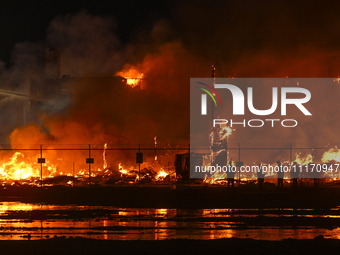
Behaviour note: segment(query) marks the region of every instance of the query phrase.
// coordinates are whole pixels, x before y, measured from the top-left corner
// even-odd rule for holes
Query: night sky
[[[75,14],[81,10],[87,10],[91,15],[107,16],[112,17],[116,24],[115,33],[122,44],[141,42],[143,33],[149,33],[155,23],[164,19],[172,30],[167,39],[179,39],[193,52],[200,52],[203,56],[217,59],[224,62],[226,58],[236,58],[248,51],[252,52],[264,50],[285,50],[294,49],[304,46],[314,46],[327,50],[339,49],[339,32],[340,27],[339,10],[340,4],[336,1],[246,1],[239,1],[84,1],[9,1],[1,4],[0,13],[0,59],[9,64],[11,53],[15,44],[24,41],[44,41],[49,23],[58,15]]]
[[[24,41],[40,41],[45,39],[46,35],[46,31],[50,23],[56,16],[60,15],[75,14],[81,10],[85,10],[94,15],[109,16],[115,20],[117,25],[115,32],[123,43],[130,41],[135,33],[140,29],[150,28],[153,22],[159,19],[168,17],[174,6],[170,1],[123,1],[118,1],[10,1],[2,3],[0,9],[0,32],[1,36],[0,43],[0,59],[9,64],[11,52],[15,44]]]

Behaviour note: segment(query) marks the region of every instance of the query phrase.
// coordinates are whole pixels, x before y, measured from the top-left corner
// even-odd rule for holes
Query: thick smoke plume
[[[189,77],[211,77],[210,69],[212,64],[217,64],[216,77],[335,77],[340,75],[340,66],[337,60],[340,50],[336,43],[339,36],[335,32],[339,24],[330,22],[331,18],[320,21],[323,28],[327,27],[326,31],[318,27],[314,27],[307,21],[317,17],[317,6],[303,12],[304,8],[291,6],[282,2],[262,1],[258,3],[241,5],[235,2],[197,5],[179,3],[169,19],[157,21],[151,30],[139,32],[128,44],[121,44],[114,32],[118,25],[112,17],[95,16],[83,11],[75,15],[59,16],[52,21],[47,31],[46,42],[34,43],[18,43],[14,48],[11,69],[1,68],[1,88],[28,94],[30,80],[44,78],[44,54],[46,46],[61,47],[61,74],[73,77],[112,77],[118,72],[133,68],[144,75],[143,86],[145,90],[122,89],[114,86],[104,79],[96,84],[85,80],[75,83],[75,91],[69,104],[62,111],[46,112],[43,107],[39,115],[39,122],[25,125],[22,120],[23,113],[21,105],[26,101],[15,97],[3,97],[1,101],[2,112],[0,117],[5,124],[1,134],[3,143],[20,144],[102,144],[152,144],[153,138],[157,135],[159,143],[175,145],[189,145]],[[337,134],[327,132],[327,127],[321,124],[328,114],[323,115],[315,108],[315,114],[324,118],[295,135],[292,142],[305,143],[326,143],[340,140]],[[247,129],[241,132],[235,131],[229,142],[259,143],[260,134]],[[266,140],[285,144],[287,139],[266,133]],[[323,16],[333,17],[336,13],[320,10]],[[337,95],[333,95],[329,101],[336,102]],[[340,124],[334,119],[334,125]]]

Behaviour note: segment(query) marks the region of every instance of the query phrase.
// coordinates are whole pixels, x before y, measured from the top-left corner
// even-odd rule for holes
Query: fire
[[[137,78],[126,78],[127,84],[131,86],[132,87],[133,87],[137,86],[140,82],[144,75],[143,73],[139,75],[138,74]]]
[[[144,76],[144,74],[140,72],[133,67],[127,66],[127,67],[123,69],[123,70],[116,73],[117,76],[125,77],[127,85],[129,85],[132,87],[139,85]]]
[[[166,172],[162,169],[161,169],[156,176],[155,179],[158,180],[164,179],[167,175],[168,177],[168,173]]]
[[[1,167],[0,168],[0,176],[4,179],[19,180],[26,179],[30,177],[38,177],[39,175],[39,170],[37,165],[34,169],[31,164],[26,163],[24,160],[25,159],[23,154],[19,152],[15,152],[8,162],[3,163]]]
[[[119,163],[118,166],[119,172],[123,175],[124,175],[128,174],[128,170],[123,168],[122,163]]]
[[[322,163],[326,163],[332,161],[340,162],[340,150],[336,147],[334,148],[332,148],[327,151],[322,155],[322,160],[321,158]]]
[[[27,181],[33,178],[40,178],[41,174],[41,166],[36,159],[40,157],[40,155],[36,155],[28,157],[20,152],[15,152],[9,159],[8,161],[4,161],[0,163],[0,180],[18,180]],[[42,164],[43,169],[43,179],[55,177],[59,175],[63,175],[72,176],[72,174],[63,171],[57,172],[58,164],[52,164],[47,158],[46,163]],[[88,170],[81,169],[73,175],[76,177],[84,177],[88,176]],[[90,176],[94,177],[101,171],[98,169],[97,173],[92,172]],[[61,162],[61,159],[58,158],[58,161]]]
[[[228,126],[224,126],[226,127],[222,127],[220,131],[219,130],[220,139],[223,140],[229,137],[235,129],[232,129]]]
[[[157,156],[156,152],[157,144],[157,136],[155,136],[154,139],[155,155],[155,161],[157,161]]]
[[[302,158],[301,155],[302,154],[297,154],[296,152],[296,157],[295,162],[299,165],[306,165],[310,163],[313,163],[313,156],[310,154],[309,153],[306,157]]]
[[[107,161],[106,155],[107,143],[104,144],[103,159],[103,169],[106,170],[108,166]]]

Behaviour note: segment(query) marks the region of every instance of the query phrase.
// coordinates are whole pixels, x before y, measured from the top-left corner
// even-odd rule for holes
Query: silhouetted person
[[[278,159],[277,164],[279,169],[278,170],[277,174],[278,184],[278,188],[281,189],[283,188],[283,182],[284,174],[283,167],[280,161]]]
[[[292,166],[291,172],[291,176],[293,179],[293,189],[296,191],[298,188],[299,171],[299,170],[298,166],[296,162],[294,162]]]
[[[317,170],[316,164],[314,167],[314,170],[312,166],[313,165],[309,165],[309,169],[311,169],[308,171],[312,171],[310,170],[313,169],[313,171],[311,175],[313,178],[314,183],[314,187],[315,189],[319,189],[320,185],[320,179],[322,176],[322,171],[321,169]]]
[[[264,173],[262,168],[262,164],[260,163],[257,170],[258,183],[258,187],[260,191],[261,190],[263,189],[264,179],[265,174]]]
[[[231,183],[232,188],[233,186],[234,188],[234,182],[235,172],[233,170],[232,163],[232,159],[229,161],[227,174],[228,186],[229,187]]]

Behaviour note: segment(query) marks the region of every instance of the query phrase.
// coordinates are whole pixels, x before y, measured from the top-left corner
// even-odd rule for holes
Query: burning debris
[[[321,162],[322,161],[323,163],[332,162],[330,161],[340,162],[340,151],[335,145],[335,148],[332,148],[325,152],[322,156]]]
[[[111,32],[112,22],[100,17],[96,17],[82,12],[74,16],[57,18],[50,25],[48,39],[49,50],[43,49],[46,63],[33,67],[40,71],[23,74],[27,92],[23,105],[25,105],[21,122],[9,131],[11,144],[59,144],[104,144],[102,155],[95,155],[102,160],[96,161],[91,170],[91,177],[101,176],[105,179],[118,179],[128,176],[135,182],[143,179],[156,180],[177,177],[169,168],[175,169],[175,165],[166,166],[175,156],[166,162],[161,161],[158,152],[157,138],[153,134],[167,135],[167,141],[176,144],[189,144],[189,110],[187,81],[189,77],[209,76],[208,61],[203,60],[179,41],[169,41],[147,52],[138,59],[130,59],[135,65],[127,64],[123,57],[116,52],[117,40]],[[270,71],[275,59],[281,59],[279,53],[276,57],[267,52],[253,55],[242,56],[227,75],[243,77],[256,76],[282,77],[298,73],[308,76],[317,74],[328,75],[317,62],[324,63],[333,58],[332,54],[315,49],[314,68],[306,71],[305,64],[310,62],[310,54],[303,50],[301,59],[286,59],[277,71]],[[88,178],[88,170],[85,163],[77,163],[74,175],[70,166],[75,162],[84,162],[84,154],[75,150],[73,154],[54,150],[52,145],[49,151],[43,151],[47,160],[43,165],[43,174],[45,178],[61,175],[70,175],[84,179]],[[17,152],[12,155],[4,155],[1,160],[0,176],[4,179],[17,179],[38,178],[40,165],[36,161],[38,154]],[[210,164],[236,165],[237,161],[231,159],[228,141],[234,130],[227,126],[221,126],[210,134],[211,148],[210,155],[203,155],[200,160],[210,161]],[[149,164],[142,165],[142,177],[138,180],[133,152],[125,154],[120,152],[110,155],[108,148],[113,144],[131,144],[135,141],[143,143],[149,142],[154,137],[154,155],[149,155]],[[331,149],[322,156],[321,162],[340,161],[339,150]],[[304,165],[317,161],[317,156],[304,158],[298,155],[295,162]],[[190,166],[184,154],[178,158],[178,165],[182,165],[181,169],[189,170]],[[228,65],[227,62],[212,66],[212,77]],[[250,132],[244,131],[244,140],[253,142],[254,135]],[[225,179],[227,175],[214,173],[212,180]],[[335,134],[328,136],[326,132],[322,132],[323,140],[330,140]],[[130,89],[147,85],[148,90],[142,91]],[[262,161],[270,163],[271,151]],[[265,134],[268,140],[278,139],[269,134]],[[240,134],[235,133],[235,141],[241,139]],[[181,177],[187,181],[188,177],[181,171]],[[103,42],[103,47],[97,47],[98,40]],[[125,81],[128,86],[122,86],[121,77]],[[285,130],[280,139],[285,141]],[[94,28],[91,34],[87,32],[90,27]],[[244,179],[255,176],[240,176]],[[117,162],[124,162],[119,167]]]
[[[294,161],[299,165],[306,165],[310,163],[313,163],[313,156],[310,154],[306,155],[308,156],[303,157],[302,158],[301,153],[296,153],[296,157]]]
[[[86,164],[79,164],[78,160],[85,161],[84,156],[82,156],[76,160],[76,170],[74,162],[72,172],[68,170],[71,169],[64,164],[70,158],[66,157],[62,158],[62,155],[66,155],[63,151],[53,150],[51,147],[44,151],[44,155],[48,158],[45,163],[38,163],[36,159],[41,157],[40,155],[27,149],[27,156],[21,152],[16,152],[6,161],[6,157],[2,157],[0,171],[0,179],[5,183],[21,183],[36,186],[41,186],[39,181],[42,176],[43,186],[58,185],[69,185],[73,186],[82,185],[87,185],[89,178],[89,169],[86,169]],[[158,160],[154,162],[154,157],[150,156],[149,161],[142,163],[141,176],[139,181],[138,171],[136,165],[128,164],[130,167],[125,167],[125,164],[121,163],[117,164],[117,168],[110,166],[116,163],[109,163],[112,159],[107,155],[109,148],[107,143],[105,143],[102,152],[102,168],[95,165],[100,166],[100,162],[92,164],[91,171],[91,182],[104,185],[119,183],[135,184],[139,182],[148,183],[162,182],[168,180],[175,180],[175,171],[170,175],[170,166],[167,173]],[[97,155],[100,150],[93,147],[91,150],[93,155]],[[52,161],[52,156],[57,162]],[[78,154],[76,152],[74,156]]]
[[[125,83],[133,88],[137,86],[141,86],[142,80],[144,78],[144,74],[138,71],[133,67],[129,66],[131,65],[126,65],[123,69],[123,70],[116,73],[116,76],[120,76],[124,78],[123,82],[127,82]]]

